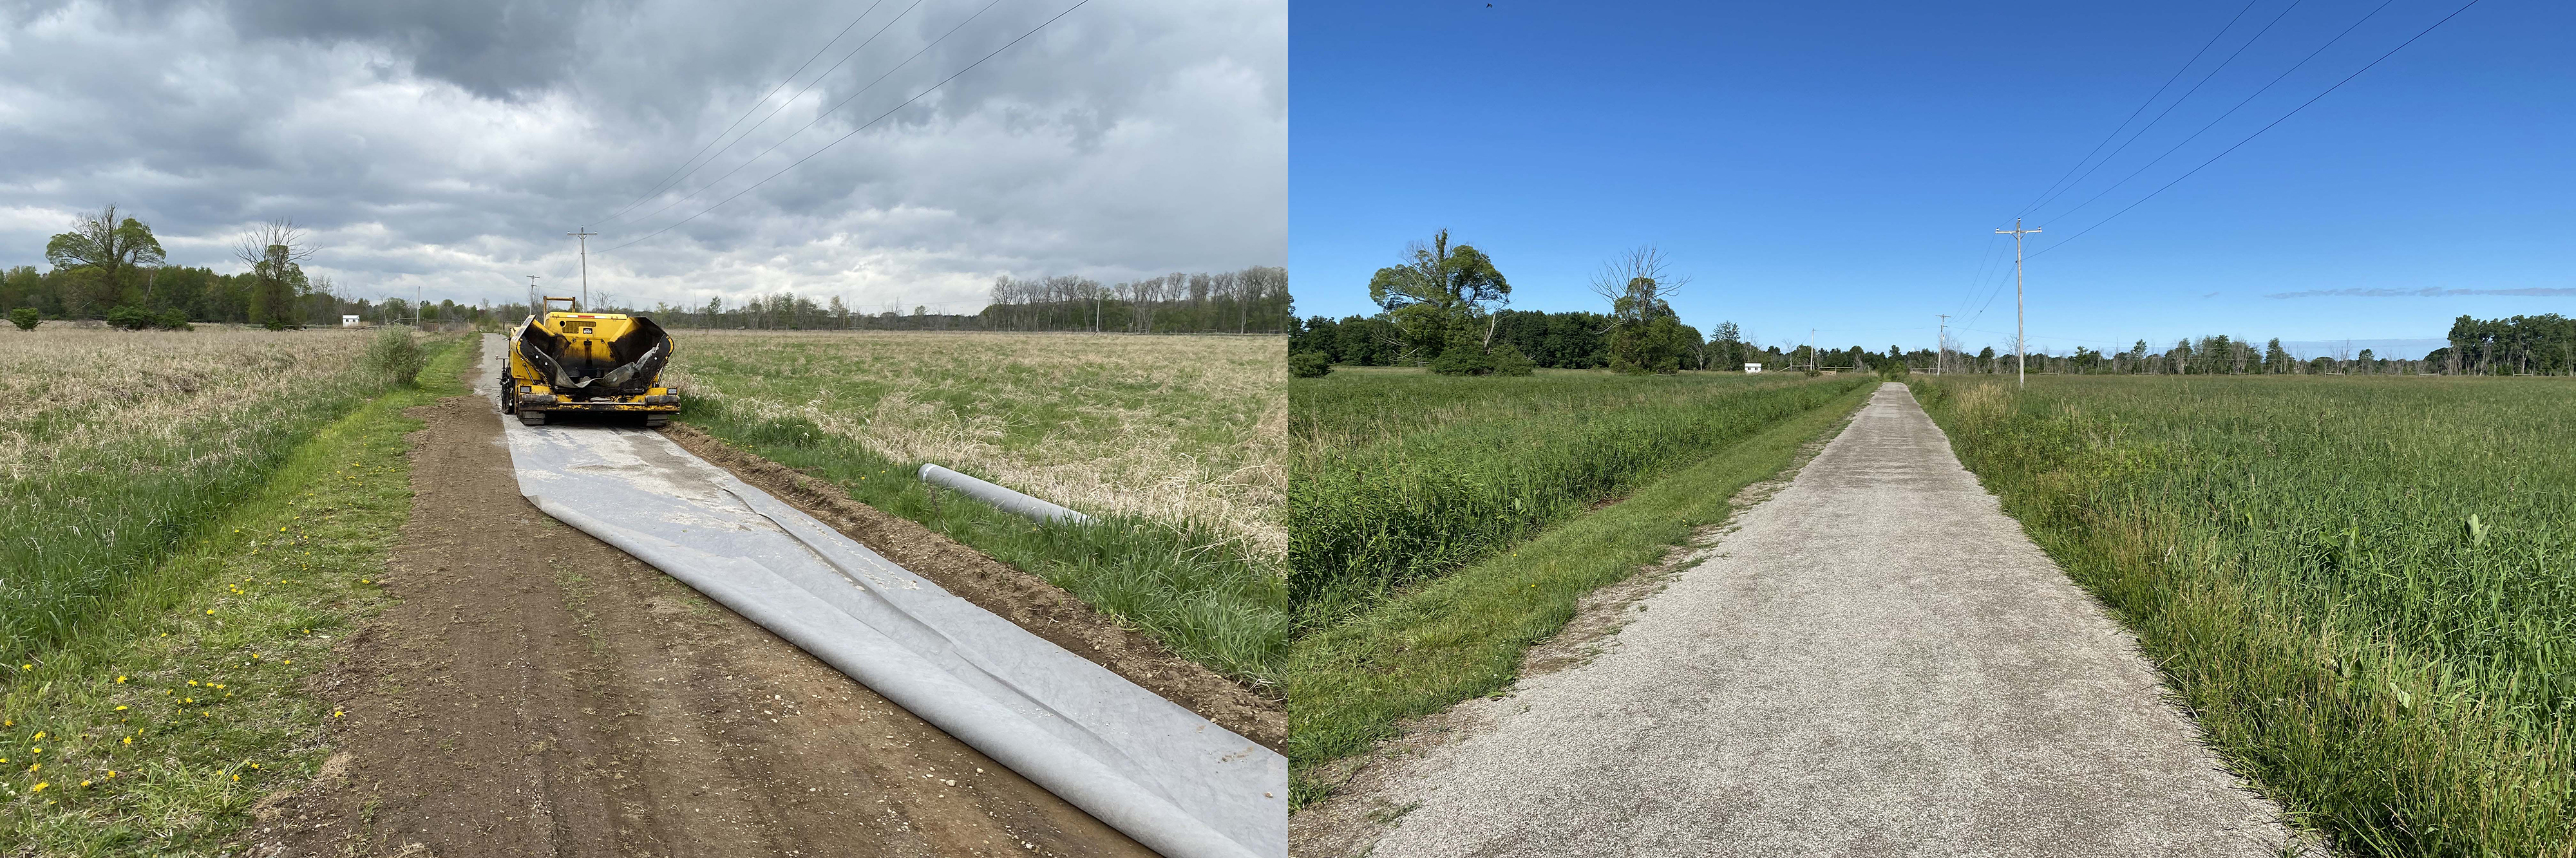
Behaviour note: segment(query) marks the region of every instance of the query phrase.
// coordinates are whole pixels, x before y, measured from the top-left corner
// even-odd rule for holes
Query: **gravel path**
[[[1418,800],[1375,849],[1379,856],[1975,855],[1980,856],[2269,855],[2288,840],[2277,809],[2222,771],[2125,631],[2068,580],[1959,464],[1944,438],[1902,385],[1889,384],[1788,488],[1748,512],[1714,557],[1651,598],[1597,661],[1527,681],[1486,731],[1434,753],[1408,799]]]

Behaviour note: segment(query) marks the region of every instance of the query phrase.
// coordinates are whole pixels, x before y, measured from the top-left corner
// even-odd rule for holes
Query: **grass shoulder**
[[[833,484],[861,503],[916,522],[1000,561],[1043,578],[1104,613],[1156,639],[1168,649],[1269,696],[1277,695],[1276,664],[1284,649],[1288,623],[1284,575],[1229,535],[1214,530],[1130,515],[1102,515],[1091,525],[1041,524],[953,493],[934,490],[915,478],[919,462],[895,462],[847,436],[830,432],[804,419],[763,417],[716,395],[694,395],[680,420],[742,450]]]
[[[328,666],[336,639],[380,606],[383,569],[410,511],[406,433],[422,425],[402,410],[464,391],[454,380],[474,357],[458,340],[437,345],[417,387],[376,396],[323,428],[289,454],[257,491],[184,539],[176,550],[137,578],[93,621],[38,656],[9,665],[0,711],[0,842],[24,845],[38,855],[219,854],[253,823],[252,807],[264,797],[299,788],[318,774],[330,751],[326,728],[337,713],[307,688],[305,679]]]
[[[1796,458],[1799,448],[1841,424],[1869,396],[1874,385],[1852,388],[1643,485],[1621,502],[1561,522],[1498,554],[1392,593],[1363,613],[1298,640],[1291,646],[1281,672],[1290,707],[1292,806],[1324,797],[1332,787],[1314,776],[1320,765],[1360,752],[1401,731],[1400,723],[1509,686],[1529,648],[1564,628],[1584,596],[1655,563],[1698,528],[1723,522],[1733,511],[1729,500],[1739,489],[1778,473]]]

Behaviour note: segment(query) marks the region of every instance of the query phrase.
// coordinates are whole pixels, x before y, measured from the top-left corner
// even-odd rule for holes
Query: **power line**
[[[680,171],[686,168],[700,156],[705,154],[717,141],[722,139],[728,134],[761,105],[765,103],[786,85],[791,82],[824,53],[843,36],[859,22],[881,4],[883,0],[878,0],[877,4],[872,4],[868,9],[855,18],[842,30],[823,46],[816,51],[805,63],[801,64],[798,69],[793,72],[759,100],[752,103],[745,112],[723,131],[709,141],[698,153],[694,154],[662,181],[657,183],[653,188],[645,194],[618,211],[597,223],[604,223],[614,219],[644,202],[661,192],[665,185],[671,184],[674,180],[680,176]],[[823,76],[818,74],[818,80]],[[587,224],[582,229],[588,229]],[[804,91],[800,90],[799,97]],[[825,75],[829,74],[828,69]],[[746,136],[750,133],[746,131]],[[795,100],[791,97],[790,101]]]
[[[2060,213],[2057,217],[2065,217],[2081,210],[2159,163],[2226,119],[2334,45],[2396,0],[2385,1],[2314,51],[2229,109],[2141,167],[2072,208]]]
[[[2027,214],[2078,169],[2086,163],[2134,120],[2193,65],[2249,12],[2261,0],[2251,0],[2197,52],[2180,67],[2152,94],[2083,157],[2017,212],[2016,216]]]
[[[1065,16],[1087,4],[1091,0],[1081,0],[1077,3],[910,98],[774,173],[699,212],[654,232],[609,249],[614,251],[651,238],[694,219],[758,187],[866,129],[966,73],[1045,28]]]
[[[2031,255],[2037,257],[2077,239],[2144,203],[2217,161],[2323,98],[2467,10],[2481,0],[2470,0],[2456,10],[2277,119],[2261,128],[2153,192],[2096,223]]]
[[[686,195],[669,203],[644,217],[651,218],[710,189],[741,170],[757,162],[771,152],[798,136],[858,97],[870,91],[878,84],[920,57],[1000,2],[1000,0],[990,0],[986,5],[916,52],[849,96],[820,113],[806,124],[730,170]]]
[[[2182,103],[2190,98],[2253,44],[2258,41],[2300,4],[2304,0],[2295,0],[2291,4],[2221,62],[2192,87],[2116,148],[2075,180],[2024,212],[2042,207],[2077,186],[2145,134]]]

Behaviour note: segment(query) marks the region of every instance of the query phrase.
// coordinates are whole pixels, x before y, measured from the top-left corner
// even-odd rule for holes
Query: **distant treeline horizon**
[[[2454,321],[2446,345],[2418,358],[2385,356],[2368,349],[2303,359],[2293,356],[2278,337],[2259,344],[2249,338],[2209,335],[2154,348],[2141,339],[2125,350],[2107,352],[2080,345],[2070,352],[2034,347],[2028,356],[2029,372],[2069,374],[2383,374],[2576,375],[2576,319],[2545,314],[2482,320],[2464,314]],[[1492,314],[1494,344],[1511,344],[1540,368],[1597,369],[1609,366],[1610,316],[1590,311],[1535,311],[1503,309]],[[1340,317],[1313,316],[1292,324],[1289,353],[1317,352],[1342,366],[1423,366],[1429,361],[1417,352],[1409,352],[1395,321],[1382,313]],[[1974,352],[1890,346],[1883,352],[1855,346],[1818,349],[1812,363],[1820,369],[1870,372],[1900,366],[1911,372],[2013,373],[2014,355],[1989,346]],[[1768,371],[1809,367],[1809,346],[1766,346],[1744,341],[1736,324],[1722,321],[1710,335],[1684,325],[1685,370],[1741,371],[1747,363],[1759,363]]]

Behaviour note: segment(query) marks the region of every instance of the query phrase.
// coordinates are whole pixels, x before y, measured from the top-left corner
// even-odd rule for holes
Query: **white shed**
[[[1760,373],[1762,370],[1762,364],[1758,363],[1746,363],[1744,366],[1744,372],[1749,373]]]
[[[361,326],[361,316],[345,314],[341,316],[341,325],[344,327],[357,327]]]

